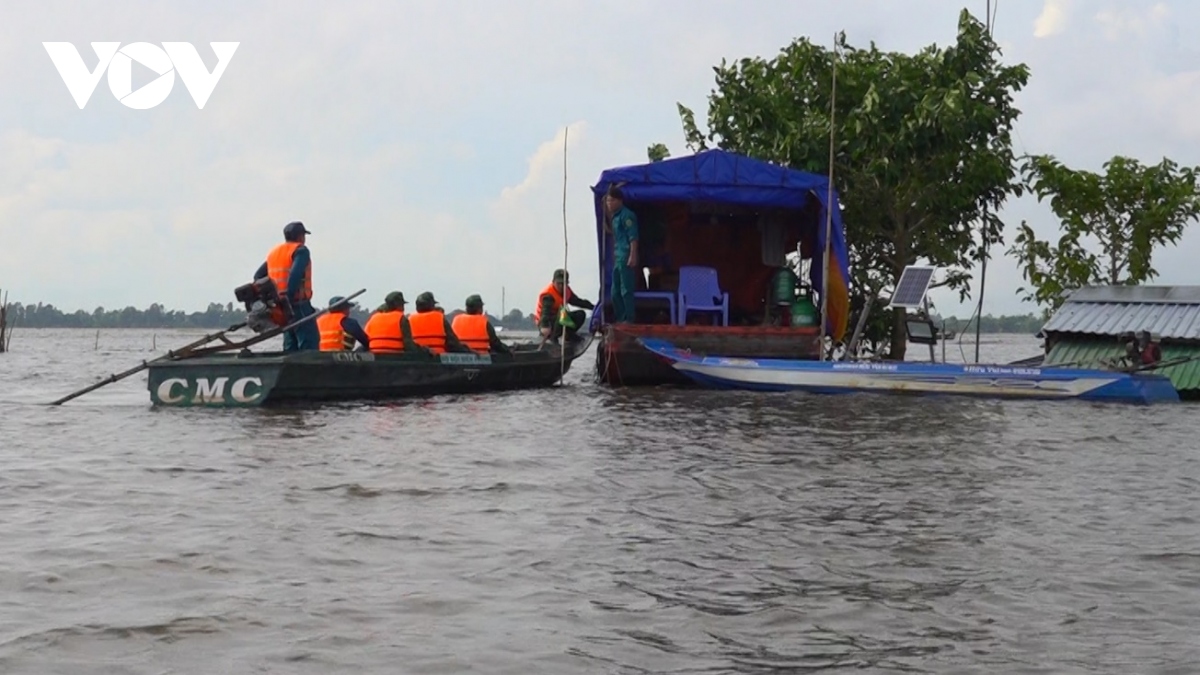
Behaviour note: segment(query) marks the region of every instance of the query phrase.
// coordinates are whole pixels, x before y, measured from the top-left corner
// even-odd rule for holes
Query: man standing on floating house
[[[635,315],[634,294],[636,290],[636,277],[638,261],[638,223],[637,216],[623,204],[623,193],[619,187],[613,185],[608,188],[605,200],[606,209],[610,215],[610,222],[606,226],[606,231],[611,232],[614,238],[613,250],[614,254],[610,294],[613,307],[613,323],[634,323]]]

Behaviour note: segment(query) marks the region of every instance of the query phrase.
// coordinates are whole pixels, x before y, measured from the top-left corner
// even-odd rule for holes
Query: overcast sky
[[[10,300],[51,303],[67,310],[161,304],[188,310],[233,299],[231,290],[250,278],[289,220],[300,219],[310,228],[317,302],[366,287],[363,303],[373,307],[389,290],[432,291],[449,308],[480,292],[492,313],[499,313],[503,286],[509,306],[531,311],[534,296],[563,262],[562,143],[567,126],[569,263],[576,290],[593,300],[598,290],[594,227],[589,189],[604,168],[646,161],[646,145],[663,141],[675,155],[686,153],[675,103],[684,102],[703,120],[717,62],[747,56],[771,56],[797,35],[828,42],[838,29],[854,44],[909,51],[954,40],[958,12],[965,6],[982,18],[985,0],[851,0],[621,1],[588,3],[566,0],[384,2],[216,1],[201,2],[5,3],[0,7],[0,233],[0,288],[10,289]],[[995,33],[1009,62],[1024,62],[1033,69],[1029,86],[1018,97],[1017,153],[1053,153],[1072,166],[1095,169],[1116,153],[1156,163],[1164,154],[1183,164],[1200,164],[1200,52],[1180,38],[1200,17],[1196,3],[1102,0],[999,0]],[[77,107],[42,43],[72,41],[90,70],[98,63],[91,41],[192,42],[209,70],[217,63],[209,41],[241,42],[205,106],[199,110],[178,76],[167,100],[151,110],[127,109],[102,77],[84,110]],[[1192,228],[1179,246],[1155,256],[1161,283],[1198,283],[1191,271],[1200,252],[1200,231]],[[1017,299],[1018,271],[1003,257],[989,268],[986,313],[1029,312]],[[1027,197],[1002,214],[1013,225],[1026,218],[1043,234],[1056,228],[1047,209]],[[970,314],[951,293],[933,295],[945,314]],[[133,89],[153,80],[135,64]]]

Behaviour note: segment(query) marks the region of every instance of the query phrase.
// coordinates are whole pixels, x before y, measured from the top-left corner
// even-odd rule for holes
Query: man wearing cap
[[[468,297],[465,302],[465,313],[459,314],[453,319],[452,326],[454,335],[464,344],[477,353],[501,353],[508,354],[512,351],[499,339],[494,329],[483,310],[483,302],[480,295],[475,294]]]
[[[417,296],[415,303],[417,312],[407,317],[411,328],[413,341],[436,354],[451,352],[468,353],[472,351],[460,342],[431,292],[426,291]]]
[[[283,228],[284,242],[274,247],[268,254],[265,261],[255,273],[254,280],[270,277],[283,301],[283,307],[289,323],[316,313],[311,304],[312,292],[312,270],[309,250],[305,245],[306,235],[310,233],[300,221],[293,221]],[[284,333],[283,344],[284,351],[319,350],[320,338],[315,322],[309,321]]]
[[[614,323],[633,323],[635,319],[634,294],[636,290],[636,271],[638,263],[638,243],[639,237],[637,216],[623,204],[623,193],[619,187],[612,185],[608,189],[605,199],[605,206],[612,219],[604,228],[613,234],[614,241],[613,250],[614,255],[610,289]]]
[[[569,275],[563,268],[554,271],[552,282],[540,293],[534,312],[534,320],[543,336],[553,339],[562,335],[565,327],[568,340],[578,340],[577,331],[584,325],[585,315],[584,310],[593,310],[595,306],[589,301],[575,295],[569,285]],[[567,313],[573,326],[561,326],[558,321],[559,311],[565,304],[581,308]]]
[[[388,353],[419,352],[424,353],[428,351],[413,342],[411,328],[408,318],[404,315],[405,299],[403,293],[398,291],[388,293],[383,304],[370,316],[364,330],[369,340],[369,350],[374,353]]]
[[[335,296],[329,300],[330,311],[316,319],[320,340],[319,346],[321,351],[348,351],[354,349],[356,341],[359,346],[358,351],[369,351],[369,337],[357,320],[349,316],[349,312],[356,307],[358,303],[348,303],[343,296]]]

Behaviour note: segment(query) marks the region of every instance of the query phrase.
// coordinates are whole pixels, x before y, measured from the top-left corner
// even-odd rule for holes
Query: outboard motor
[[[287,318],[289,314],[285,308],[286,300],[278,294],[275,284],[269,277],[265,277],[236,288],[234,292],[238,301],[244,303],[247,313],[247,324],[254,332],[259,333],[279,327],[287,325]]]

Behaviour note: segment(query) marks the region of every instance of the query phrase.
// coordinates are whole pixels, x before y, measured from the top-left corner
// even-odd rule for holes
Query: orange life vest
[[[426,347],[436,354],[445,353],[446,344],[445,321],[444,315],[441,311],[432,310],[425,312],[419,312],[408,317],[413,340],[416,344]]]
[[[319,317],[316,321],[320,336],[319,351],[348,351],[354,348],[355,339],[342,328],[341,322],[346,315],[340,312],[330,312]]]
[[[275,285],[280,296],[287,296],[288,280],[292,266],[292,257],[296,249],[303,244],[297,242],[284,242],[273,248],[269,253],[266,260],[269,277]],[[292,301],[300,301],[309,300],[312,296],[312,265],[310,261],[305,273],[305,280],[296,298],[287,298]]]
[[[464,313],[456,315],[452,324],[452,328],[455,334],[464,345],[479,353],[490,353],[490,338],[488,334],[488,320],[485,314],[468,314]]]
[[[541,318],[542,297],[548,294],[554,298],[554,305],[551,312],[556,316],[564,304],[566,299],[573,297],[569,286],[564,286],[565,292],[565,296],[559,293],[555,285],[551,282],[539,295],[535,307],[533,318],[535,324],[540,326]]]
[[[374,312],[363,328],[370,342],[369,350],[374,353],[401,353],[404,349],[404,344],[401,324],[404,314],[399,309],[385,312]]]

